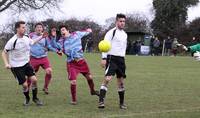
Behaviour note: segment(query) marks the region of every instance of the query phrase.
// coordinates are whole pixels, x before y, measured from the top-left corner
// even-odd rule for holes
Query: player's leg
[[[32,84],[31,83],[32,93],[32,99],[35,104],[36,102],[36,105],[41,106],[44,104],[39,100],[38,95],[37,97],[38,92],[37,79],[35,75],[31,76],[28,78],[30,79]]]
[[[34,70],[35,73],[36,71],[36,74],[39,70],[40,65],[40,61],[37,61],[39,60],[32,57],[30,59],[30,64]],[[29,78],[27,81],[29,88],[31,87],[31,80]]]
[[[70,84],[71,96],[71,103],[72,105],[76,105],[77,103],[76,93],[76,89],[77,81],[75,80],[70,80]]]
[[[125,89],[124,84],[124,80],[126,77],[125,71],[126,69],[125,63],[124,59],[120,58],[118,60],[119,66],[118,64],[116,72],[117,78],[118,91],[119,99],[119,105],[120,109],[127,109],[126,105],[124,103]]]
[[[27,106],[31,103],[30,102],[29,89],[27,81],[25,81],[22,85],[23,89],[23,93],[25,97],[25,100],[23,105],[26,106]]]
[[[17,68],[11,68],[11,70],[13,74],[18,81],[19,85],[22,85],[23,91],[24,97],[25,95],[25,100],[23,104],[24,106],[28,106],[29,104],[30,99],[29,92],[28,84],[26,80],[26,77],[24,67],[19,67]]]
[[[80,71],[87,80],[87,82],[89,86],[91,95],[95,95],[99,96],[99,91],[96,91],[94,88],[94,84],[92,76],[90,72],[89,67],[86,61],[85,60],[81,60],[77,62],[77,63],[79,67],[78,70],[79,68],[79,73]]]
[[[89,86],[91,95],[95,95],[99,96],[99,91],[96,91],[94,88],[94,83],[92,77],[93,76],[89,73],[85,74],[83,74],[87,80],[88,86]]]
[[[107,61],[105,71],[105,77],[100,88],[99,104],[98,108],[103,108],[105,107],[104,103],[104,99],[105,99],[108,85],[108,83],[112,80],[112,76],[114,76],[116,71],[117,67],[115,63],[115,58],[110,59],[112,58],[110,57],[111,58],[107,58]]]
[[[38,92],[37,79],[35,75],[35,74],[34,70],[30,64],[29,64],[24,68],[26,68],[26,72],[25,70],[26,76],[28,76],[28,78],[31,82],[32,94],[32,98],[33,102],[34,102],[39,106],[43,105],[43,103],[41,102],[37,96]]]
[[[46,74],[45,75],[45,81],[43,91],[46,93],[44,94],[49,94],[48,89],[52,76],[52,68],[49,68],[45,69]]]
[[[40,64],[41,60],[40,62],[39,60],[32,57],[30,59],[30,64],[36,73],[39,71]]]
[[[49,61],[48,58],[44,58],[40,61],[42,61],[42,66],[44,70],[45,68],[45,79],[44,77],[45,81],[43,90],[45,93],[46,94],[50,93],[48,92],[48,88],[52,77],[52,69]]]
[[[76,87],[77,83],[76,78],[78,74],[78,73],[75,67],[74,68],[74,63],[67,63],[67,66],[68,78],[70,82],[70,86],[71,96],[71,103],[72,105],[76,105],[77,104],[76,91]]]
[[[98,108],[104,108],[105,107],[104,102],[105,96],[106,98],[106,93],[108,89],[107,86],[108,88],[108,83],[112,80],[112,76],[106,76],[104,79],[100,88],[99,102],[99,104]]]
[[[118,91],[119,99],[119,103],[120,109],[127,109],[126,105],[124,103],[125,90],[124,85],[124,79],[122,76],[121,78],[117,78]]]

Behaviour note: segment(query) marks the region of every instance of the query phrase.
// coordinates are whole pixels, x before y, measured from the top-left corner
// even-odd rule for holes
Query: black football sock
[[[26,99],[30,99],[29,92],[30,91],[25,91],[27,92],[23,92],[23,93],[26,98]]]
[[[105,96],[106,96],[107,88],[107,87],[102,85],[100,91],[99,102],[104,102]]]
[[[26,99],[30,99],[29,93],[29,89],[28,88],[24,88],[23,86],[23,93]]]
[[[37,99],[37,95],[38,91],[37,87],[32,87],[32,91],[33,99]]]
[[[120,105],[124,104],[124,97],[125,91],[124,90],[122,91],[118,91],[119,97],[119,99]]]

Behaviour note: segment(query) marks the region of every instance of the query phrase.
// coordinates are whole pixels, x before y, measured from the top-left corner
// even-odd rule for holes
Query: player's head
[[[65,37],[69,36],[70,32],[69,31],[69,27],[66,25],[61,25],[59,28],[60,31],[62,36]]]
[[[24,35],[26,31],[26,29],[25,22],[23,21],[19,21],[15,23],[15,29],[17,33],[17,34],[22,35]]]
[[[158,37],[155,37],[155,40],[159,40]]]
[[[52,37],[56,36],[56,40],[60,40],[58,39],[62,36],[59,35],[61,35],[59,31],[57,29],[56,25],[52,25],[49,30],[49,32],[50,36],[54,36]]]
[[[57,31],[56,27],[53,27],[49,30],[51,30],[51,34],[52,33]]]
[[[44,30],[44,25],[41,23],[37,23],[35,26],[35,32],[38,34],[42,34]]]
[[[55,25],[52,25],[49,30],[49,34],[52,35],[57,33],[57,29]]]
[[[116,17],[116,27],[120,29],[124,29],[125,25],[126,17],[124,14],[117,14]]]

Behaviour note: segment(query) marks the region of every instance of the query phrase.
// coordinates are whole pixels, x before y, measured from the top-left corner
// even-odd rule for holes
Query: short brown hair
[[[69,26],[67,25],[63,25],[65,24],[59,26],[59,30],[61,30],[62,28],[66,28],[64,29],[69,30]]]
[[[126,19],[126,15],[121,13],[116,15],[116,20],[119,20],[117,19],[122,18]]]
[[[43,23],[40,22],[35,24],[35,28],[39,25],[41,25],[44,29],[44,27]]]
[[[21,24],[25,24],[25,21],[19,21],[15,23],[15,30],[20,27]]]

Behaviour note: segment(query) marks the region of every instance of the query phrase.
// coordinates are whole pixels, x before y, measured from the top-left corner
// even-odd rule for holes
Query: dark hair
[[[19,21],[15,23],[15,30],[20,27],[21,24],[25,24],[25,21]]]
[[[51,31],[54,27],[55,28],[57,32],[57,28],[56,25],[51,25],[49,29],[49,33],[51,36]]]
[[[125,18],[126,20],[126,16],[123,14],[121,13],[116,15],[116,20],[118,20],[120,18]]]
[[[49,37],[51,37],[52,36],[51,31],[54,27],[56,30],[56,41],[58,41],[60,39],[61,35],[60,31],[58,31],[56,25],[51,25],[49,31]]]
[[[62,28],[66,28],[64,29],[69,30],[69,26],[67,25],[60,25],[59,28],[60,31]]]
[[[35,24],[35,28],[39,25],[41,25],[44,29],[44,27],[43,23],[40,22]]]
[[[54,24],[50,26],[50,29],[56,28],[57,30],[57,26]]]

